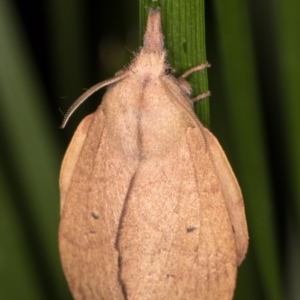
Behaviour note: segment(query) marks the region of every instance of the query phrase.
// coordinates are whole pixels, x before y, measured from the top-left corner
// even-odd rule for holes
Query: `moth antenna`
[[[111,78],[96,84],[90,88],[77,99],[71,106],[67,111],[65,115],[61,126],[59,127],[62,129],[65,127],[69,119],[76,109],[89,97],[100,89],[108,85],[112,84],[121,80],[128,76],[127,72],[126,72],[117,77]]]
[[[198,65],[188,70],[179,77],[181,78],[185,78],[191,74],[195,72],[204,70],[205,69],[210,67],[211,65],[207,62],[204,63],[199,65]]]

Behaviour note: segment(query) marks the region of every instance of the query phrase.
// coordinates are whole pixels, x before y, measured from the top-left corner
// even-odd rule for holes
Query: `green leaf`
[[[2,167],[1,165],[0,170],[0,239],[1,243],[0,256],[0,293],[2,299],[21,299],[25,294],[27,299],[44,299],[45,297],[44,292],[41,287],[37,272],[32,267],[34,260],[30,255],[28,244],[26,242],[26,236],[23,231],[22,224],[15,209],[12,195],[9,192],[7,188],[7,183],[4,176]]]
[[[49,296],[59,300],[59,294],[64,300],[68,294],[61,270],[58,254],[57,235],[59,215],[58,179],[59,167],[59,157],[57,141],[54,136],[53,125],[47,113],[46,99],[31,59],[26,42],[23,38],[23,33],[10,1],[4,0],[0,2],[0,51],[1,55],[0,66],[0,118],[2,133],[1,143],[6,146],[1,149],[3,157],[2,161],[7,174],[6,176],[10,182],[10,187],[14,202],[22,212],[23,218],[27,219],[24,228],[18,234],[26,233],[27,242],[31,242],[31,255],[36,258],[32,268],[39,269],[39,275],[44,277],[44,288],[48,290]],[[19,294],[18,299],[24,299],[25,295]],[[10,280],[14,281],[12,269]],[[27,261],[19,266],[28,266]],[[24,260],[25,255],[17,259]],[[2,201],[9,202],[9,197]],[[42,278],[36,284],[43,282]],[[20,238],[15,236],[16,241]]]
[[[281,101],[279,101],[280,127],[282,131],[280,143],[283,145],[284,153],[280,153],[285,163],[285,167],[284,178],[288,184],[288,188],[285,192],[285,199],[282,200],[288,208],[289,228],[289,238],[287,246],[287,280],[290,299],[300,299],[300,286],[297,279],[300,275],[300,184],[300,137],[300,88],[299,84],[300,72],[300,37],[299,33],[300,23],[299,13],[300,9],[300,1],[286,0],[274,1],[276,39],[276,43],[278,64],[279,92]]]
[[[224,83],[224,90],[222,95],[228,116],[228,129],[226,134],[230,136],[230,148],[227,152],[237,174],[243,193],[250,235],[250,243],[257,266],[264,293],[268,299],[283,299],[283,293],[282,280],[279,267],[278,244],[275,233],[275,222],[273,210],[272,193],[270,182],[269,166],[265,146],[265,140],[260,102],[257,81],[258,76],[256,71],[253,50],[253,42],[250,30],[249,12],[246,5],[246,1],[236,0],[223,1],[215,0],[214,3],[218,43],[220,54],[221,77]],[[245,281],[249,280],[245,276]]]

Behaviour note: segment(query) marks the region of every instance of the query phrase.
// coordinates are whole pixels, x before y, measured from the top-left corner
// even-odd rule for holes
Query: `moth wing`
[[[121,222],[117,246],[119,250],[121,271],[120,276],[129,300],[130,299],[231,299],[235,285],[236,271],[236,252],[232,229],[223,194],[221,185],[213,164],[205,146],[205,142],[198,128],[188,128],[185,135],[170,150],[165,156],[142,161],[132,181],[125,208]]]
[[[235,242],[236,243],[237,259],[239,265],[242,261],[246,253],[248,245],[248,235],[247,224],[245,215],[243,199],[239,185],[230,165],[223,150],[218,141],[211,132],[207,129],[194,117],[195,124],[197,124],[200,131],[205,137],[205,141],[209,154],[210,159],[213,163],[221,185],[224,197],[234,232]],[[193,118],[194,114],[190,112],[187,106],[186,106],[189,102],[187,98],[183,96],[179,89],[179,87],[169,80],[163,80],[170,97],[175,97],[177,101],[176,103],[181,104],[182,108],[185,107],[187,112]]]
[[[74,170],[82,149],[83,145],[87,135],[88,129],[93,115],[87,115],[81,122],[77,128],[69,145],[65,154],[62,164],[60,172],[59,182],[60,192],[60,210],[62,211],[65,200],[70,184]]]
[[[231,222],[234,232],[236,247],[238,262],[239,265],[244,258],[247,250],[248,244],[248,233],[243,200],[242,194],[239,185],[230,165],[219,143],[210,131],[205,128],[203,128],[204,133],[208,146],[209,153],[212,161],[221,183],[223,193],[226,201],[226,205],[228,210]]]
[[[126,191],[122,191],[120,187],[113,186],[118,177],[124,175],[118,168],[124,167],[124,161],[116,155],[107,139],[107,131],[105,125],[105,116],[100,107],[96,112],[81,122],[67,151],[67,155],[61,173],[61,195],[64,203],[62,207],[59,234],[59,245],[62,264],[69,285],[75,299],[123,299],[122,290],[118,280],[118,254],[114,246],[117,227],[116,220],[119,216],[118,205],[114,201],[120,201],[118,194],[123,196]],[[107,200],[111,200],[110,206]],[[108,160],[103,160],[104,156]]]

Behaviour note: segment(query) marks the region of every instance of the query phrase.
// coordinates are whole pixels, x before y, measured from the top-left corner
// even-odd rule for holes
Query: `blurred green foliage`
[[[140,11],[141,32],[145,23],[145,13],[149,5],[162,7],[163,28],[170,61],[178,75],[188,68],[207,59],[213,66],[208,72],[210,92],[210,121],[208,115],[208,100],[198,105],[197,111],[205,124],[210,124],[211,129],[219,139],[234,168],[244,195],[250,234],[250,248],[245,261],[239,269],[235,299],[292,299],[300,299],[300,258],[299,243],[300,237],[300,88],[298,82],[300,70],[300,1],[284,0],[271,1],[265,0],[217,0],[205,2],[205,31],[203,0],[176,0],[140,1],[140,9],[137,1],[114,0],[105,2],[76,0],[71,1],[1,0],[0,5],[0,258],[0,299],[71,299],[60,265],[57,242],[57,233],[59,218],[59,201],[58,184],[59,168],[65,149],[79,121],[98,106],[101,92],[95,95],[74,114],[65,130],[59,130],[62,114],[84,89],[111,76],[130,61],[139,44],[138,25]],[[191,78],[195,94],[207,90],[206,71]],[[181,52],[183,48],[188,49],[185,54]]]

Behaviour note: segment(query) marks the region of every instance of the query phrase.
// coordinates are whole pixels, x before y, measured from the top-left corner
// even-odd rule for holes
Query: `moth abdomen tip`
[[[164,38],[161,29],[161,18],[160,9],[158,8],[155,10],[149,9],[148,15],[148,19],[146,29],[146,33],[145,31],[144,38],[143,47],[146,48],[150,49],[154,51],[161,50],[163,50],[164,46]]]

